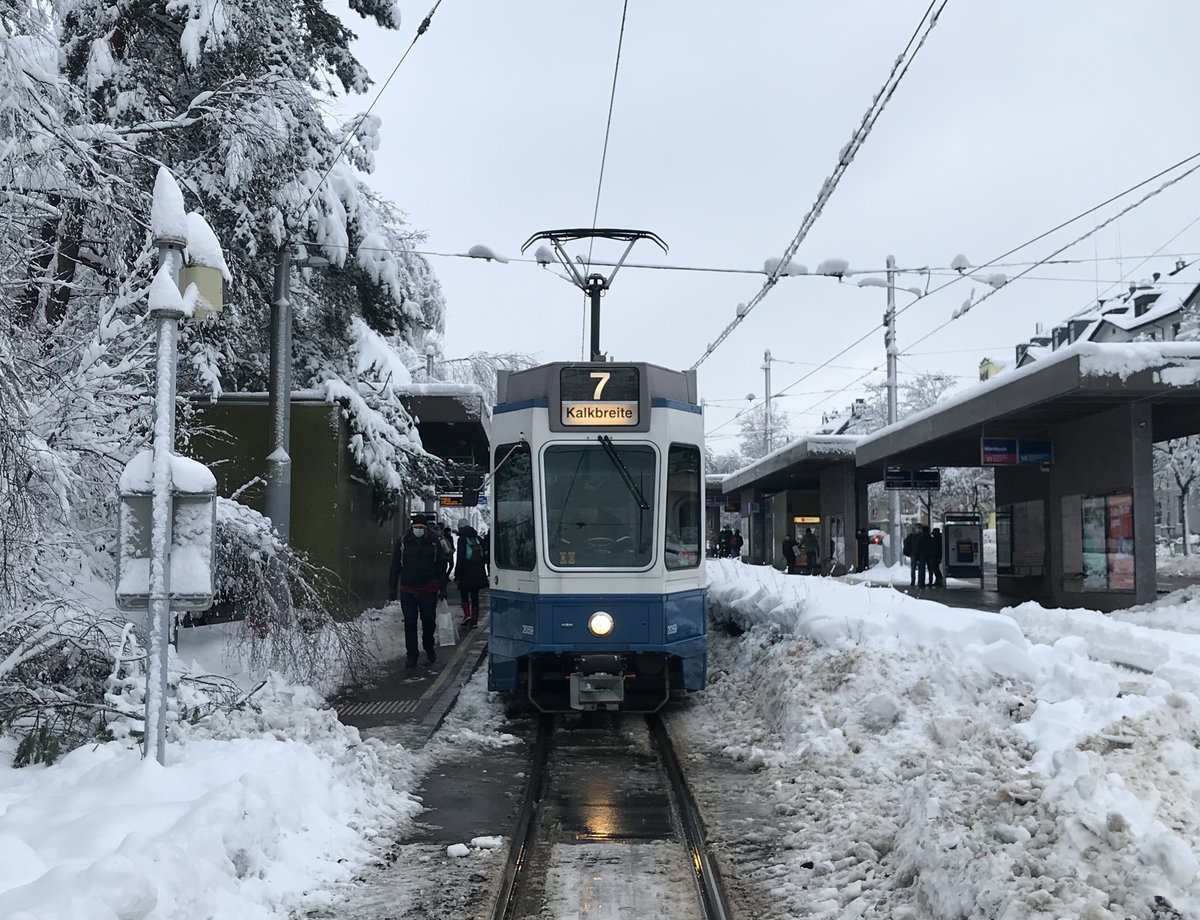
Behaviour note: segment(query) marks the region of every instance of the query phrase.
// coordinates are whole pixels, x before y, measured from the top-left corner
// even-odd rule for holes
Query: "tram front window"
[[[650,446],[622,444],[614,440],[609,450],[598,444],[552,445],[545,450],[544,469],[548,557],[551,564],[564,568],[643,568],[650,564],[654,552],[653,536],[656,454]]]

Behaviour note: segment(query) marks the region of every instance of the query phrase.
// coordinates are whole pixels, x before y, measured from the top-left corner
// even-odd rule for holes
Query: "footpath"
[[[427,664],[423,652],[418,664],[412,668],[406,667],[404,654],[382,664],[382,671],[373,685],[342,696],[333,703],[340,720],[361,730],[371,730],[402,724],[409,739],[422,744],[434,733],[454,703],[461,689],[486,654],[490,617],[486,592],[482,592],[479,625],[470,631],[459,626],[459,642],[455,645],[436,648],[436,663]],[[450,608],[457,622],[461,620],[461,612],[455,603]]]

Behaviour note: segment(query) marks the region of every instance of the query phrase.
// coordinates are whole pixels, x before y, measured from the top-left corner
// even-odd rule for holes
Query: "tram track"
[[[587,916],[609,916],[618,904],[672,902],[677,915],[687,887],[694,891],[696,909],[685,914],[704,920],[729,920],[731,916],[718,868],[707,847],[703,823],[665,725],[656,714],[641,719],[626,715],[616,716],[606,728],[578,731],[564,726],[564,720],[547,715],[539,718],[522,802],[514,824],[512,840],[493,910],[491,920],[526,920],[543,915],[556,880],[561,888],[564,854],[579,851],[621,853],[597,860],[601,868],[575,869],[585,880],[579,888],[595,887],[604,874],[621,875],[629,865],[653,864],[653,868],[638,876],[650,889],[663,884],[664,845],[671,850],[670,864],[679,870],[666,875],[676,891],[635,890],[641,881],[623,880],[616,890],[602,882],[591,896]]]

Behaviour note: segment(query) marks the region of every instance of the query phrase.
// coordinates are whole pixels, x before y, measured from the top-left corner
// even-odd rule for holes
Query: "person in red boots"
[[[480,609],[480,589],[485,588],[488,583],[486,548],[477,531],[464,520],[459,520],[455,575],[463,611],[463,626],[468,629],[477,627]]]

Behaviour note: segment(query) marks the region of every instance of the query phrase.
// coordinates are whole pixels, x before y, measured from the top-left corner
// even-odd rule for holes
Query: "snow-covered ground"
[[[1032,603],[997,614],[943,606],[882,587],[798,577],[722,559],[708,564],[713,614],[709,688],[669,718],[743,914],[768,918],[1136,918],[1200,917],[1200,717],[1200,589],[1189,589],[1117,615],[1044,609]],[[367,739],[339,723],[317,694],[274,677],[240,710],[174,726],[166,769],[117,742],[79,749],[51,767],[0,768],[0,915],[7,920],[185,918],[384,917],[416,910],[454,918],[483,904],[505,853],[498,826],[451,847],[403,842],[421,807],[412,793],[432,764],[494,761],[519,750],[498,703],[477,673],[439,734],[420,752],[405,748],[403,731]],[[598,857],[584,848],[557,861],[552,888],[564,911],[588,889],[588,868]],[[237,658],[185,639],[184,657],[199,668],[238,670]],[[657,877],[679,873],[651,849],[637,856],[639,869]],[[376,634],[394,640],[395,612],[387,608],[369,617]],[[719,623],[735,623],[744,631],[733,637]]]
[[[1200,720],[1196,717],[1200,667],[1196,637],[1160,628],[1200,613],[1200,597],[1184,594],[1114,619],[1096,613],[1047,611],[1030,603],[1003,615],[951,608],[884,589],[784,576],[770,569],[723,561],[708,564],[714,614],[747,630],[736,639],[713,634],[709,690],[673,722],[690,747],[689,769],[709,810],[709,830],[720,839],[739,893],[763,917],[1022,918],[1200,917],[1197,847],[1200,824]],[[1115,651],[1137,658],[1150,675],[1116,667],[1102,660]]]

